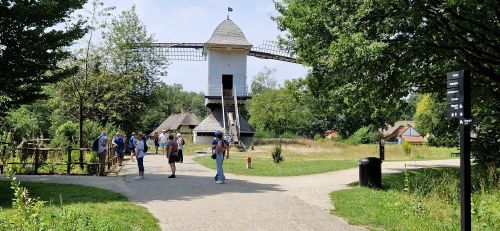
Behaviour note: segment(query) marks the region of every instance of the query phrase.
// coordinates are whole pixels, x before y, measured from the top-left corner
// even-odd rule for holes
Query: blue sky
[[[129,9],[135,3],[138,15],[146,26],[149,33],[152,33],[158,42],[207,42],[217,25],[226,18],[228,5],[233,8],[230,18],[242,29],[248,41],[257,46],[264,40],[275,40],[280,33],[275,22],[271,20],[270,15],[278,15],[271,0],[152,0],[105,0],[105,5],[117,7],[113,14],[117,14],[121,11]],[[173,61],[168,69],[168,75],[160,79],[168,84],[178,83],[182,84],[185,90],[198,92],[205,91],[207,79],[207,62]],[[273,76],[281,83],[285,80],[305,76],[307,69],[303,65],[270,60],[265,60],[252,57],[248,57],[247,77],[249,85],[253,76],[266,66],[277,70]],[[90,0],[85,8],[90,8]]]

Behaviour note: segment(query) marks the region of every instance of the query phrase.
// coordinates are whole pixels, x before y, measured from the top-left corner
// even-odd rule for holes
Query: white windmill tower
[[[152,47],[142,47],[138,45],[138,50],[155,49],[156,54],[164,56],[170,60],[201,61],[208,60],[208,81],[205,99],[205,105],[210,108],[212,113],[199,124],[193,131],[193,142],[198,143],[212,143],[214,131],[224,131],[225,136],[230,138],[231,142],[242,145],[251,143],[254,139],[255,131],[244,118],[239,116],[239,108],[244,106],[249,98],[247,84],[247,55],[265,59],[272,59],[296,63],[296,60],[290,49],[286,49],[275,42],[265,42],[259,47],[255,47],[248,41],[240,28],[228,17],[218,25],[209,40],[205,43],[154,43]]]

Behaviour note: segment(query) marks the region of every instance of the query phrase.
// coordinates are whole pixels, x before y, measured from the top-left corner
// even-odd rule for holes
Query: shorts
[[[162,147],[162,148],[167,146],[167,143],[160,143],[160,147]]]
[[[124,152],[122,151],[118,152],[120,151],[115,151],[115,156],[116,156],[120,158],[124,158]]]
[[[169,165],[170,163],[174,163],[177,162],[178,156],[176,155],[170,155],[170,158],[168,160]]]
[[[139,172],[144,172],[144,170],[143,157],[139,158],[137,158],[138,168],[139,168]]]

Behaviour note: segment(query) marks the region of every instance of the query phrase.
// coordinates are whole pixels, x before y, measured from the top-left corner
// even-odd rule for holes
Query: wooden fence
[[[89,148],[72,148],[71,146],[64,148],[50,148],[34,146],[30,145],[22,148],[17,147],[10,143],[0,142],[0,174],[3,174],[5,166],[12,165],[32,166],[33,174],[38,174],[41,166],[66,166],[66,174],[71,174],[72,168],[75,165],[79,165],[80,169],[84,170],[84,166],[94,166],[98,173],[100,163],[99,163],[97,154]],[[117,162],[114,153],[114,148],[110,145],[108,145],[108,150],[106,156],[106,172],[109,174],[115,174],[120,170],[120,166],[117,166]],[[88,155],[96,156],[95,162],[88,162],[84,161]],[[79,161],[74,161],[74,155],[75,150],[78,153]],[[18,157],[19,162],[11,162],[10,160],[15,159]],[[92,172],[87,171],[87,174],[94,174]],[[58,162],[54,162],[55,159]]]

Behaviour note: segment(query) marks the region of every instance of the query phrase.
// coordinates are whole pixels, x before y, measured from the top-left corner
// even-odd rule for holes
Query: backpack
[[[226,150],[227,146],[228,146],[224,140],[220,139],[217,141],[216,150],[219,153],[224,153]],[[219,142],[221,143],[219,147]]]
[[[171,143],[172,147],[172,151],[171,154],[177,155],[178,151],[178,145],[176,141],[172,141]]]
[[[97,139],[95,139],[92,145],[92,151],[96,151],[97,153],[99,146],[99,139],[103,136],[99,136]]]
[[[143,150],[145,154],[148,150],[148,147],[146,143],[147,142],[143,140],[144,144],[144,150]]]

